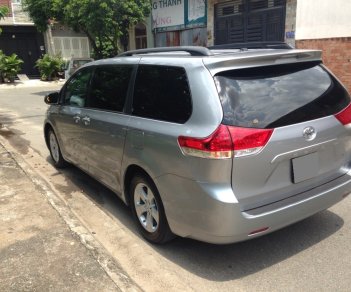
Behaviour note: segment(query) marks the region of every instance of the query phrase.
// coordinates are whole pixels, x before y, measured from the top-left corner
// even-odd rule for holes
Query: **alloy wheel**
[[[55,134],[52,132],[50,132],[49,140],[52,157],[56,163],[58,163],[60,158],[59,149],[58,143]]]
[[[135,188],[134,193],[134,200],[135,210],[139,221],[145,230],[151,233],[156,232],[159,226],[160,215],[155,197],[151,189],[147,185],[142,183],[138,183]]]

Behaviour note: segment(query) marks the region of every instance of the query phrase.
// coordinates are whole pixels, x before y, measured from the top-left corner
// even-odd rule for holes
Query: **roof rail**
[[[186,52],[190,54],[192,56],[212,56],[213,54],[208,48],[197,46],[178,46],[174,47],[162,47],[143,49],[133,50],[124,52],[118,55],[119,56],[129,56],[141,54],[156,53],[178,52]]]
[[[215,45],[207,48],[211,49],[209,50],[224,49],[236,49],[245,50],[243,51],[250,49],[292,49],[292,47],[286,43],[284,42],[248,42],[244,43],[233,43],[229,44]]]

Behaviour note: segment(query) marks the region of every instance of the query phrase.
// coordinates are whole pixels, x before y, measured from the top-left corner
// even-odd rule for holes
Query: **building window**
[[[135,41],[136,49],[140,49],[147,48],[147,37],[146,26],[142,23],[138,23],[135,27]]]

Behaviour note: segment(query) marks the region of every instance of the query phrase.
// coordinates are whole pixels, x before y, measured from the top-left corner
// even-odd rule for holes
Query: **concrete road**
[[[115,195],[100,184],[73,166],[63,171],[53,168],[42,135],[42,124],[46,107],[43,101],[44,93],[60,88],[54,84],[40,87],[20,87],[9,89],[0,86],[0,125],[7,128],[0,129],[0,139],[18,151],[31,166],[46,179],[53,189],[59,193],[61,197],[92,234],[123,267],[130,276],[146,291],[223,291],[350,291],[351,283],[351,211],[351,195],[335,206],[301,222],[269,235],[253,240],[236,244],[221,246],[207,244],[187,239],[178,238],[165,246],[155,246],[145,242],[138,234],[129,211]]]

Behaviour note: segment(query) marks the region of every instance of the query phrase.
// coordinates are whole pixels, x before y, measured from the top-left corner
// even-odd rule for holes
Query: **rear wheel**
[[[68,164],[67,163],[62,156],[62,154],[58,143],[57,138],[53,130],[51,128],[48,132],[48,141],[50,153],[52,159],[54,163],[54,166],[58,168],[62,168],[66,166]]]
[[[172,239],[174,236],[170,230],[165,214],[163,205],[158,192],[152,180],[145,176],[138,174],[132,179],[130,188],[131,204],[133,215],[140,231],[144,238],[153,243],[164,243]]]

